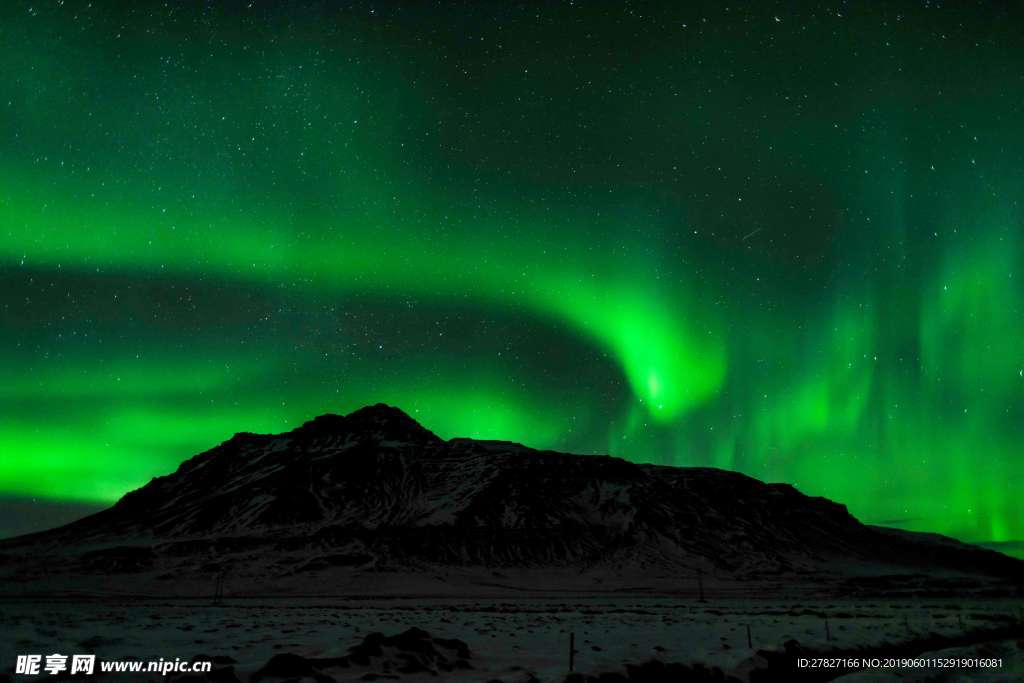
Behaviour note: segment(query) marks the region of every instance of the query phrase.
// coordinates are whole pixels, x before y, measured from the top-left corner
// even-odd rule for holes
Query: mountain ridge
[[[71,586],[114,575],[126,584],[171,590],[204,584],[213,575],[230,572],[239,584],[287,592],[313,579],[365,592],[387,577],[419,584],[426,577],[459,576],[478,585],[489,576],[517,574],[529,585],[573,583],[607,586],[643,585],[664,592],[698,574],[734,582],[800,578],[810,584],[843,581],[860,574],[940,574],[1002,580],[1022,574],[1023,562],[945,538],[942,542],[903,532],[884,531],[858,522],[840,502],[805,495],[789,484],[768,484],[738,472],[634,463],[610,456],[584,456],[532,449],[513,442],[442,439],[397,408],[378,403],[344,415],[324,414],[282,434],[239,433],[124,496],[112,507],[66,526],[0,542],[0,576],[22,586],[46,583]],[[43,550],[62,561],[42,572],[32,558]]]

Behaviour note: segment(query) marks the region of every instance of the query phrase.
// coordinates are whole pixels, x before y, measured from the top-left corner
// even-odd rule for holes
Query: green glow
[[[125,205],[96,212],[45,198],[51,190],[41,190],[21,196],[7,195],[4,205],[10,229],[0,237],[0,257],[54,268],[66,263],[116,269],[187,273],[204,272],[270,283],[291,279],[317,291],[341,292],[392,288],[399,292],[448,299],[469,291],[476,297],[506,305],[526,303],[539,313],[560,318],[607,347],[620,359],[632,388],[658,420],[669,420],[716,393],[725,372],[724,352],[712,332],[693,329],[668,313],[674,298],[653,290],[639,292],[628,278],[572,269],[554,259],[541,259],[518,244],[479,245],[444,244],[433,250],[408,239],[408,227],[381,229],[368,235],[360,226],[324,225],[318,230],[331,238],[313,244],[288,233],[251,227],[259,223],[236,219],[214,225],[165,215],[153,216]],[[113,240],[102,226],[139,225],[149,225],[146,231],[126,231]],[[486,267],[464,274],[446,267],[445,263],[485,262]],[[570,247],[548,241],[549,249],[564,254]]]
[[[960,6],[935,11],[877,2],[833,16],[796,6],[777,22],[769,9],[655,5],[643,16],[570,6],[496,16],[483,4],[472,19],[442,8],[426,17],[394,10],[297,9],[285,3],[245,12],[139,9],[124,15],[100,6],[32,6],[11,2],[0,8],[3,141],[0,174],[0,493],[107,502],[237,431],[280,432],[323,412],[344,412],[378,400],[399,405],[442,436],[510,439],[543,448],[612,453],[643,461],[727,467],[838,499],[863,519],[979,540],[1012,541],[1024,537],[1019,490],[1024,472],[1024,225],[1020,209],[1024,131],[1019,113],[1024,55],[1010,16],[999,22]]]
[[[1024,337],[1024,318],[1021,314],[1022,269],[1020,241],[1014,231],[995,231],[997,237],[991,237],[984,243],[959,246],[947,256],[947,263],[937,278],[928,284],[930,299],[924,309],[921,322],[922,364],[928,376],[958,392],[968,394],[977,388],[983,390],[996,400],[1020,388],[1019,373],[1022,356],[1021,341]],[[971,403],[989,398],[981,395],[969,397]]]
[[[556,445],[569,418],[554,405],[537,410],[542,403],[495,383],[491,378],[469,375],[454,365],[444,374],[463,390],[448,394],[446,381],[423,377],[388,382],[386,386],[369,377],[344,379],[346,391],[329,398],[294,396],[285,401],[242,399],[222,400],[238,393],[232,378],[208,393],[207,404],[199,411],[193,398],[180,406],[180,391],[192,387],[165,381],[162,372],[145,380],[136,375],[122,390],[118,381],[97,387],[97,392],[87,396],[89,403],[73,417],[65,416],[59,429],[33,415],[6,426],[0,446],[10,456],[0,461],[0,489],[38,496],[107,502],[145,483],[150,477],[173,469],[184,458],[215,445],[239,431],[274,433],[287,431],[315,415],[328,411],[347,413],[364,405],[369,395],[401,406],[442,438],[463,437],[494,440],[522,434],[521,441],[538,449]],[[157,361],[152,368],[174,367],[180,376],[201,377],[207,366]],[[76,384],[65,398],[83,399]],[[139,389],[162,386],[167,389],[146,394]],[[55,387],[62,387],[59,377],[49,377]],[[21,399],[39,397],[35,388]]]

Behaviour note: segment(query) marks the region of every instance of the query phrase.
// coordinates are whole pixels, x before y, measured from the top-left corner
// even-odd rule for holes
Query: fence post
[[[576,651],[575,646],[575,636],[574,632],[570,632],[569,647],[569,672],[574,672],[574,663]]]
[[[700,568],[698,568],[697,573],[698,582],[699,600],[700,603],[706,602],[704,593],[703,578],[703,570]]]
[[[223,573],[218,573],[215,579],[215,587],[213,604],[217,606],[221,605],[223,601],[223,592],[224,578]]]
[[[748,649],[752,649],[752,641],[751,628],[750,624],[746,624],[746,632],[748,645]]]
[[[829,642],[832,640],[830,630],[829,623],[827,615],[825,617],[825,627],[826,641]]]

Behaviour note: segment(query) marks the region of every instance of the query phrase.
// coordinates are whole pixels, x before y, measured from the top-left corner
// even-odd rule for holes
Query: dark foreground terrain
[[[1024,629],[1014,613],[1020,602],[862,599],[821,602],[788,599],[707,597],[706,601],[632,596],[581,598],[559,596],[510,599],[461,599],[385,598],[353,600],[228,598],[222,606],[204,600],[4,601],[0,610],[0,661],[9,673],[18,654],[91,653],[103,659],[212,660],[212,673],[198,677],[121,674],[98,676],[103,680],[319,681],[399,680],[404,681],[565,681],[569,673],[570,633],[575,643],[574,669],[580,681],[677,681],[948,680],[1016,681],[1024,676]],[[796,659],[823,655],[851,657],[944,657],[962,659],[1001,659],[1000,667],[940,670],[933,668],[799,670]]]

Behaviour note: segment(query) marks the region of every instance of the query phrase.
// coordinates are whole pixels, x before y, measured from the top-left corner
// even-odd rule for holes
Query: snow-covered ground
[[[588,674],[622,670],[623,663],[640,663],[654,658],[669,662],[702,663],[744,680],[766,664],[757,650],[783,651],[785,642],[795,640],[806,650],[872,648],[923,639],[932,635],[952,636],[1004,626],[1020,629],[1021,605],[1004,600],[963,602],[947,599],[833,601],[724,599],[701,603],[695,600],[647,597],[575,597],[450,599],[308,599],[228,598],[222,607],[198,600],[151,600],[75,602],[6,600],[0,604],[0,670],[12,674],[17,654],[97,654],[101,659],[186,660],[197,656],[221,658],[215,668],[231,665],[239,680],[246,681],[276,654],[289,653],[312,659],[343,657],[373,631],[393,635],[417,626],[437,638],[457,638],[469,645],[471,669],[400,675],[401,680],[445,680],[562,681],[568,671],[569,634],[576,634],[576,670]],[[1005,660],[1003,668],[985,673],[947,670],[943,679],[936,670],[864,672],[849,675],[850,680],[968,680],[955,677],[970,674],[970,680],[1020,680],[1024,652],[1019,633],[1010,639],[952,649],[962,657],[993,655]],[[368,673],[397,675],[391,659],[388,672],[384,657],[363,666],[317,667],[334,680],[359,680]],[[138,680],[130,674],[111,674],[110,679]],[[11,676],[16,681],[34,677]]]

